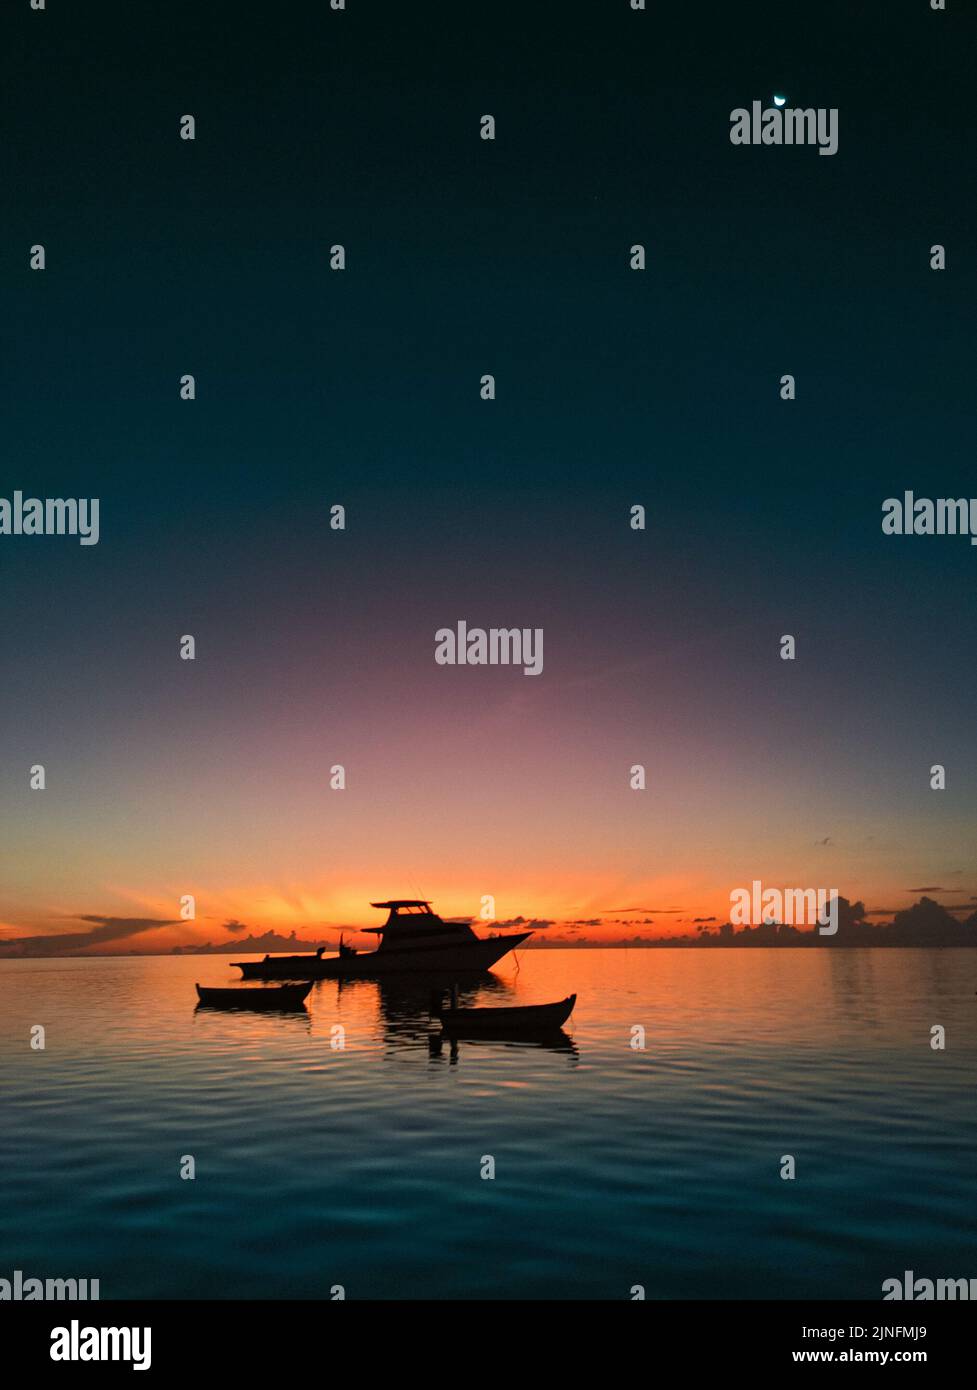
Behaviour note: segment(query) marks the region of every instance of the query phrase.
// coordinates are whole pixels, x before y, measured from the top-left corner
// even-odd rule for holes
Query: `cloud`
[[[666,909],[660,908],[633,907],[621,907],[610,909],[599,909],[603,914],[610,915],[616,913],[650,913],[655,912],[664,914],[667,913],[680,913],[686,909],[675,907]]]
[[[705,923],[714,922],[719,919],[713,916],[709,917],[699,917],[692,919],[694,923]]]
[[[815,845],[822,846],[827,846],[832,844],[831,836],[827,836],[823,838],[815,841]]]
[[[72,954],[92,946],[99,946],[133,937],[140,934],[177,923],[178,919],[118,918],[91,914],[79,914],[75,920],[95,924],[90,930],[81,932],[64,932],[5,939],[0,944],[3,953],[23,957],[58,956]]]
[[[243,932],[248,930],[248,926],[235,919],[227,920],[223,925],[224,930],[230,933],[235,934]]]
[[[913,893],[952,892],[960,892],[965,890],[953,889],[947,889],[941,886],[925,886],[923,887],[916,887],[907,889],[902,891]]]
[[[526,919],[520,915],[515,918],[496,922],[492,924],[497,928],[518,927],[523,927],[534,930],[544,929],[555,925],[555,921],[547,919]]]
[[[876,908],[868,910],[864,914],[866,918],[871,917],[884,916],[894,918],[908,910],[904,908],[891,907],[887,908]],[[970,909],[971,903],[960,903],[962,904],[944,905],[934,904],[938,906],[942,906],[946,912],[955,913],[968,912]],[[977,904],[977,897],[970,901]]]

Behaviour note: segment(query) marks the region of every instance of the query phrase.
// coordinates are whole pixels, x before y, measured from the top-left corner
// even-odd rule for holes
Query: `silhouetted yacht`
[[[486,970],[533,933],[529,931],[478,937],[467,920],[447,922],[431,910],[430,903],[424,900],[393,900],[369,904],[375,908],[387,910],[389,915],[384,926],[365,930],[380,937],[376,951],[360,952],[341,944],[338,956],[325,957],[321,951],[313,955],[286,956],[268,955],[261,962],[233,962],[242,970],[244,978],[309,979],[366,976],[393,973],[421,973],[479,971]]]

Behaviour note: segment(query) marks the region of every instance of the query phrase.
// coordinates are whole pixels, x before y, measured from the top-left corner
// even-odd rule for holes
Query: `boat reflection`
[[[310,1010],[305,1007],[259,1007],[229,1006],[198,1002],[190,1012],[195,1026],[205,1029],[207,1038],[232,1038],[239,1043],[249,1041],[257,1045],[294,1035],[312,1036],[314,1031]]]
[[[482,1037],[465,1037],[437,1032],[428,1035],[429,1056],[432,1060],[439,1061],[447,1060],[450,1065],[457,1065],[462,1047],[474,1050],[490,1048],[514,1051],[525,1050],[542,1050],[566,1054],[574,1059],[579,1058],[579,1051],[572,1039],[562,1028],[549,1033],[528,1036],[520,1035],[507,1038],[497,1033]]]
[[[440,1020],[431,1013],[432,995],[456,989],[459,1007],[498,1007],[518,1003],[518,995],[512,981],[487,971],[479,971],[460,975],[456,972],[431,972],[423,975],[337,981],[335,985],[337,1005],[341,1011],[344,1001],[357,1012],[365,1012],[371,999],[376,1001],[376,1020],[388,1055],[410,1048],[426,1048],[432,1061],[446,1058],[456,1064],[460,1054],[460,1044],[468,1045],[544,1049],[577,1057],[577,1048],[563,1028],[544,1029],[528,1033],[525,1028],[513,1027],[510,1033],[496,1029],[489,1036],[470,1039],[462,1035],[448,1037],[444,1032]]]

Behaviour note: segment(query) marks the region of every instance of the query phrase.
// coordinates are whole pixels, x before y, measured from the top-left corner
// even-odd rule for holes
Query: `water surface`
[[[479,1003],[538,1002],[578,993],[578,1007],[562,1041],[550,1046],[481,1041],[438,1047],[424,987],[320,981],[298,1015],[197,1010],[193,982],[230,984],[238,975],[223,958],[107,958],[0,962],[0,1276],[98,1277],[103,1297],[327,1298],[336,1284],[351,1298],[627,1298],[638,1283],[649,1298],[880,1297],[882,1280],[910,1268],[927,1277],[977,1276],[975,1202],[977,953],[964,950],[828,950],[538,950],[505,960],[475,993]],[[30,1028],[46,1028],[46,1050],[30,1050]],[[946,1027],[946,1050],[929,1046],[934,1023]],[[781,1157],[795,1156],[796,1180],[780,1178]],[[184,1154],[195,1159],[195,1180],[179,1178]],[[644,1051],[630,1046],[636,1026],[645,1029]],[[487,1155],[495,1161],[495,1179],[481,1177]]]

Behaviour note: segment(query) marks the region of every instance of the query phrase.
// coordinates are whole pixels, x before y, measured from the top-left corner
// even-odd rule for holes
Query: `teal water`
[[[437,1049],[426,1013],[427,991],[321,981],[302,1015],[196,1011],[193,981],[230,984],[237,975],[222,958],[75,959],[0,963],[0,1275],[100,1278],[102,1298],[327,1298],[336,1284],[351,1298],[627,1298],[638,1283],[650,1298],[878,1298],[883,1280],[911,1269],[926,1277],[977,1277],[977,1104],[977,951],[804,949],[525,951],[477,992],[481,1003],[538,1002],[578,992],[578,1006],[561,1047],[474,1041]],[[46,1028],[45,1051],[30,1050],[30,1028]],[[930,1048],[932,1025],[946,1028],[945,1051]],[[797,1161],[794,1181],[779,1177],[786,1153]],[[195,1180],[179,1177],[184,1154],[195,1159]],[[630,1047],[634,1026],[645,1028],[645,1050]],[[495,1160],[495,1178],[482,1178],[486,1155]]]

